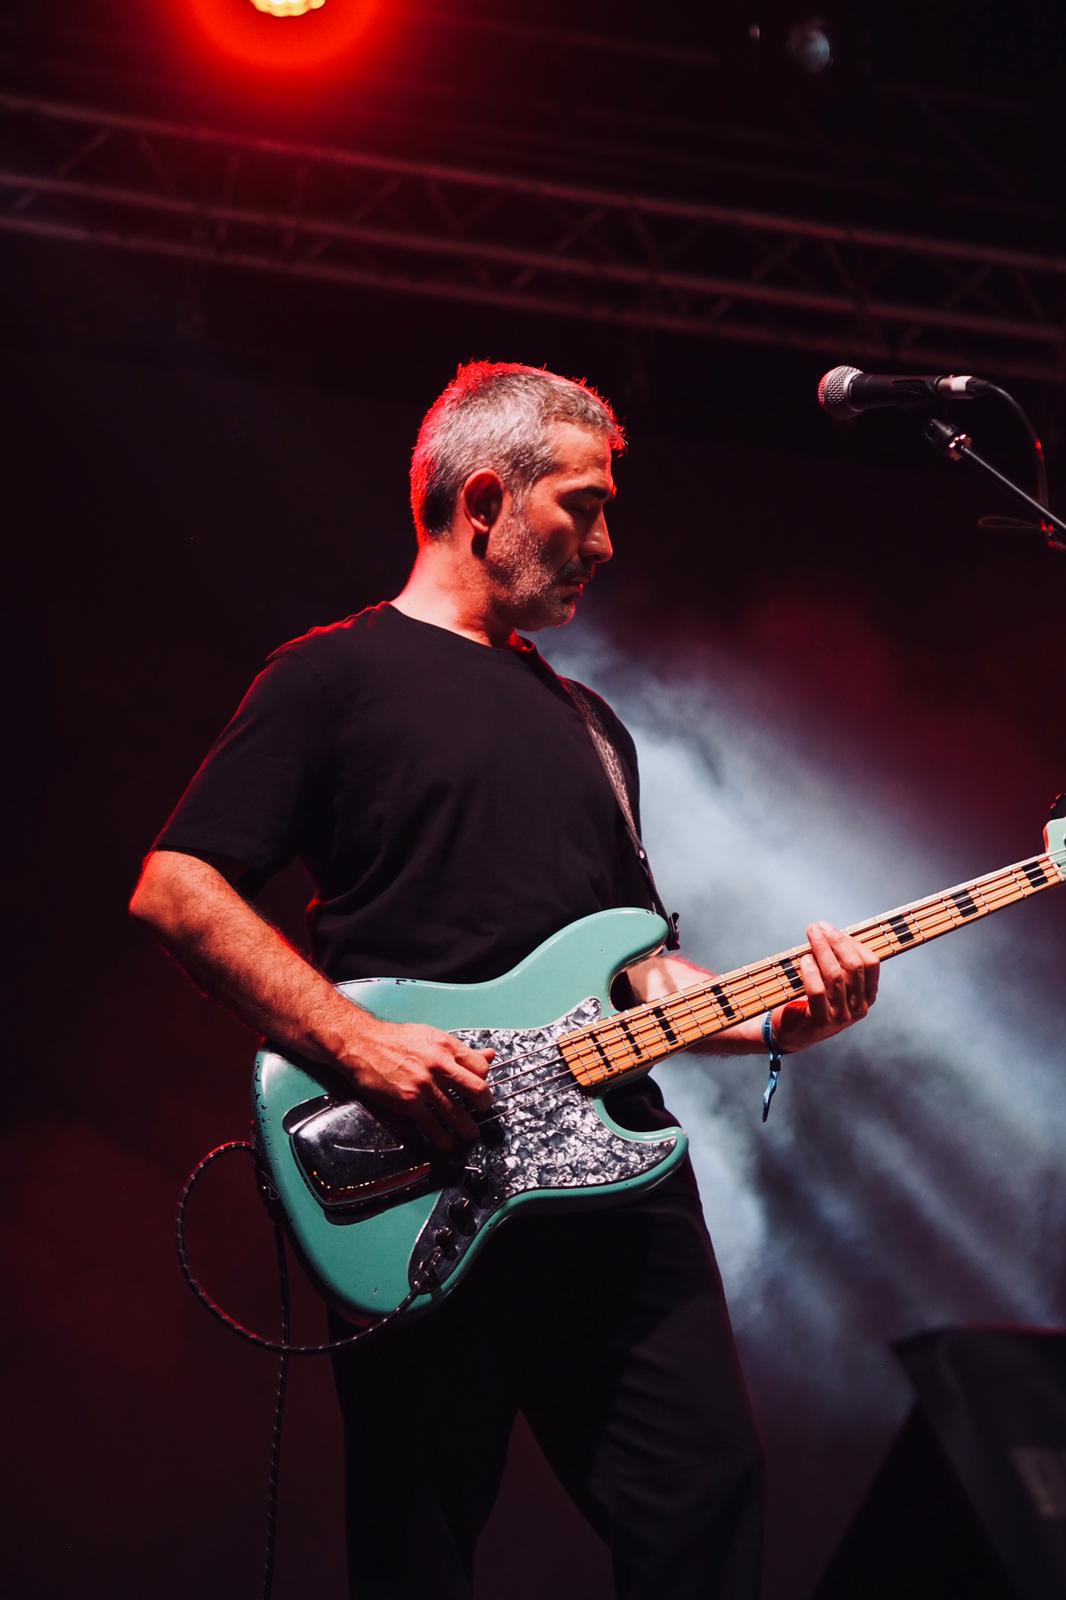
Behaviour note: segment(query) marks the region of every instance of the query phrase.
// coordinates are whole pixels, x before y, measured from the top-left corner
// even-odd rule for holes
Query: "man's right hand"
[[[130,906],[134,915],[149,925],[206,990],[227,1003],[259,1033],[318,1064],[338,1066],[352,1082],[354,1091],[389,1112],[409,1118],[432,1143],[443,1150],[477,1139],[480,1130],[467,1107],[488,1110],[493,1101],[485,1080],[494,1052],[472,1050],[448,1033],[427,1025],[384,1022],[353,1004],[286,942],[244,899],[218,867],[178,852],[163,851],[150,854]]]
[[[376,1021],[368,1028],[364,1013],[357,1050],[344,1053],[339,1063],[353,1082],[358,1095],[388,1112],[408,1118],[434,1145],[447,1151],[458,1142],[474,1142],[481,1132],[466,1106],[488,1111],[492,1104],[492,1093],[485,1080],[495,1052],[470,1049],[451,1034],[428,1025]]]

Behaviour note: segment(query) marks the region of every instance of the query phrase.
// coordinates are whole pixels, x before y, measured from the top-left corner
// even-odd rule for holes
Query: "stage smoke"
[[[1050,916],[1061,929],[1066,890],[886,964],[879,1001],[866,1023],[785,1064],[771,1119],[759,1121],[766,1064],[758,1057],[681,1059],[658,1069],[668,1103],[689,1131],[702,1195],[754,1387],[811,1416],[812,1437],[854,1426],[856,1402],[871,1408],[870,1422],[892,1428],[907,1403],[907,1390],[887,1351],[890,1338],[937,1324],[998,1320],[1052,1325],[1066,1317],[1066,1286],[1054,1241],[1066,1232],[1061,998],[1038,977],[1054,970],[1043,947]],[[921,768],[928,715],[895,683],[889,654],[867,637],[861,678],[875,690],[874,737],[855,720],[855,687],[837,699],[834,716],[814,712],[829,697],[815,665],[802,707],[773,670],[773,627],[766,617],[750,637],[718,650],[699,645],[657,672],[585,627],[546,642],[557,667],[607,693],[633,733],[641,756],[644,835],[666,902],[680,911],[684,951],[720,972],[803,941],[806,923],[821,917],[846,925],[1038,851],[1043,816],[1002,860],[982,839],[982,814],[944,807],[952,779],[928,764],[928,816],[921,820],[921,779],[900,769],[899,748]],[[829,661],[844,624],[829,611],[803,620]],[[1032,778],[1019,757],[1012,776],[1021,785]],[[984,728],[993,745],[1011,730]],[[952,730],[941,729],[941,747],[952,748]]]

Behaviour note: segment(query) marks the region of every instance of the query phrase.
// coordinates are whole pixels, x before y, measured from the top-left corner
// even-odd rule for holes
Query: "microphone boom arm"
[[[967,459],[975,463],[1007,488],[1040,516],[1048,548],[1066,552],[1066,523],[972,449],[972,437],[937,418],[929,418],[923,430],[927,439],[939,450],[953,460]]]

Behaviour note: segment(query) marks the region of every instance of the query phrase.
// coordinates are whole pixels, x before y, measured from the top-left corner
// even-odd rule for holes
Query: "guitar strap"
[[[614,793],[625,824],[629,838],[644,877],[653,907],[669,926],[666,949],[675,950],[679,948],[679,915],[667,911],[657,888],[647,853],[635,824],[634,811],[625,769],[616,747],[605,727],[598,706],[589,691],[578,682],[557,676],[555,680],[561,684],[581,714],[591,741]]]

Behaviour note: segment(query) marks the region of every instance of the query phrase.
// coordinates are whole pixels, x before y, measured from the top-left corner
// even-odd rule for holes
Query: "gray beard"
[[[557,586],[571,576],[578,580],[585,575],[585,569],[577,562],[560,571],[551,563],[522,513],[516,509],[491,534],[485,558],[486,570],[497,589],[507,593],[517,626],[530,628],[559,625],[569,620],[575,608],[575,596],[563,593]]]

